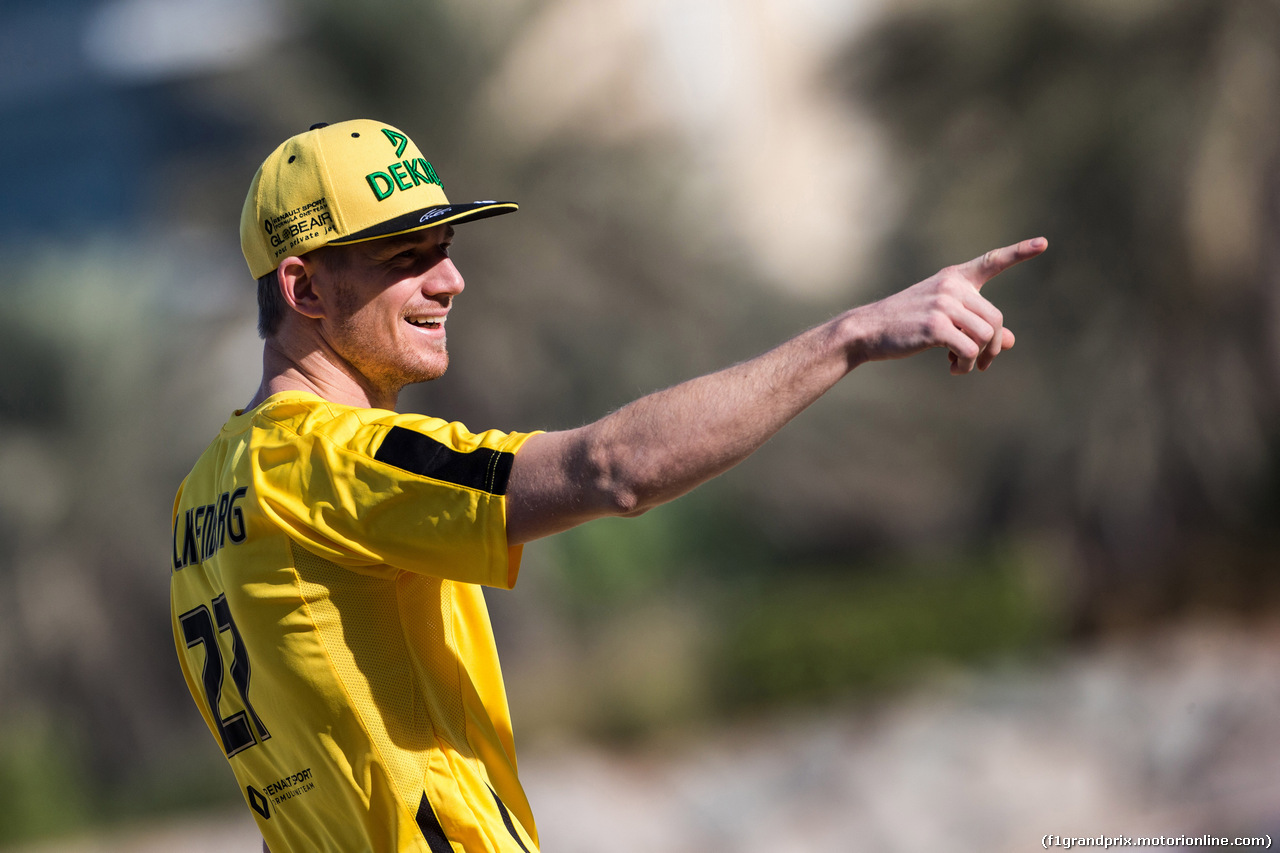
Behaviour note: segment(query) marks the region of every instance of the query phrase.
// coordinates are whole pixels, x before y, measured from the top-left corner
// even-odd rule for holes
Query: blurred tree
[[[985,498],[992,529],[1064,529],[1074,541],[1082,580],[1075,616],[1081,631],[1207,602],[1243,607],[1275,596],[1277,433],[1277,194],[1280,160],[1280,7],[1262,0],[1149,2],[973,0],[965,3],[911,4],[850,48],[836,73],[857,102],[870,105],[893,137],[911,192],[884,263],[890,273],[948,261],[989,234],[1050,237],[1044,284],[1000,291],[1000,301],[1022,337],[1017,357],[1032,360],[1039,381],[990,414],[1018,426],[1000,442],[977,440],[987,468]]]

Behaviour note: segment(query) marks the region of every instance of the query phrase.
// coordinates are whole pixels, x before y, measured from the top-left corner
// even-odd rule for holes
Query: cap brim
[[[436,205],[396,217],[345,237],[328,241],[330,245],[342,245],[389,237],[446,224],[467,222],[518,211],[518,203],[506,201],[478,201],[462,204]]]

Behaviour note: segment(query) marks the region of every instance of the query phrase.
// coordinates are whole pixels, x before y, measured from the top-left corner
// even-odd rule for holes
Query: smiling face
[[[453,227],[445,225],[400,236],[329,248],[317,253],[316,285],[328,292],[331,309],[322,323],[322,333],[333,352],[345,362],[377,396],[394,398],[405,385],[439,378],[448,368],[445,323],[454,298],[464,289],[464,281],[447,254],[453,237]]]

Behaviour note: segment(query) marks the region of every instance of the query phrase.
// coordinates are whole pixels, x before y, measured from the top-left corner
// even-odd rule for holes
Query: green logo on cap
[[[386,171],[376,171],[365,176],[378,202],[388,198],[397,190],[408,190],[423,184],[434,184],[443,188],[442,183],[429,162],[422,158],[415,158],[411,160],[402,160],[386,167]],[[402,157],[408,145],[408,137],[389,128],[382,128],[383,133],[395,148],[397,157]]]
[[[388,128],[383,128],[382,131],[387,137],[396,149],[396,157],[402,157],[408,142],[407,137],[399,133]]]
[[[397,190],[408,190],[422,184],[434,184],[443,188],[442,183],[429,162],[422,158],[411,160],[405,160],[388,165],[386,172],[376,171],[367,175],[366,179],[378,201],[388,198]]]

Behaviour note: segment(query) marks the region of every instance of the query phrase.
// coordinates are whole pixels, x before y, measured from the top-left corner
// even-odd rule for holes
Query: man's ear
[[[325,316],[325,307],[322,299],[316,288],[315,274],[317,270],[316,263],[297,256],[290,256],[281,261],[277,269],[277,276],[282,296],[292,309],[304,316],[313,319],[319,319]]]

